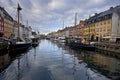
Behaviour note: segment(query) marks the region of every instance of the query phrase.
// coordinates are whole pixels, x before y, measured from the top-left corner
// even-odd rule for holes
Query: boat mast
[[[88,22],[89,26],[88,24],[89,30],[89,40],[88,38],[89,42],[88,40],[90,46],[90,24]],[[90,20],[90,16],[89,14],[89,18]]]
[[[77,13],[75,13],[75,27],[76,25],[77,17]]]
[[[27,19],[26,27],[28,28],[28,21]],[[26,37],[29,37],[29,33],[25,33],[27,34]]]
[[[77,18],[77,13],[75,13],[75,21],[74,26],[75,24],[74,31],[74,39],[76,35],[75,33],[77,32],[75,31],[76,29],[75,30]]]
[[[22,9],[18,3],[17,13],[18,11],[18,41],[20,41],[20,23],[19,18],[20,10],[22,10]]]

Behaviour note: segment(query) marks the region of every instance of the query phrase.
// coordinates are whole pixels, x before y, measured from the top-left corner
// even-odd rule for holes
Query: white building
[[[119,36],[120,38],[120,6],[117,6],[114,11],[112,15],[112,36]]]

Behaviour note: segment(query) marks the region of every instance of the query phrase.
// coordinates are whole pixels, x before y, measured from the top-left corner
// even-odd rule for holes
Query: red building
[[[79,25],[77,27],[77,32],[76,30],[77,34],[77,37],[83,37],[84,35],[83,36],[84,32],[84,21],[82,20],[80,20]]]
[[[68,28],[69,32],[69,38],[71,38],[75,35],[73,34],[74,32],[73,31],[74,27],[72,26]]]
[[[2,10],[0,9],[0,37],[2,37],[4,33],[4,16],[3,16],[3,13]],[[0,7],[1,8],[1,7]]]

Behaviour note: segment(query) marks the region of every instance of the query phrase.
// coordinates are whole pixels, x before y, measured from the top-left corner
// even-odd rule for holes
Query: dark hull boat
[[[40,44],[37,42],[36,42],[32,43],[33,48],[34,47],[36,47]]]
[[[7,40],[4,38],[0,37],[0,53],[7,52],[8,46],[8,40]]]
[[[70,41],[69,45],[70,47],[79,49],[91,51],[95,51],[95,49],[94,45],[81,43],[81,42]]]
[[[32,45],[33,47],[37,47],[39,44],[39,38],[31,38],[32,40]]]
[[[24,51],[28,50],[31,45],[31,43],[23,43],[19,42],[21,43],[11,44],[9,47],[9,51],[12,52]]]
[[[2,47],[0,42],[0,53],[5,52],[7,52],[8,46],[9,45],[3,45]]]

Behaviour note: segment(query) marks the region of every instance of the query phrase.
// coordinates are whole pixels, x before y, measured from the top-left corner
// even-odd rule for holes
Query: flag
[[[18,3],[18,9],[17,7],[18,10],[22,10],[22,9]]]

